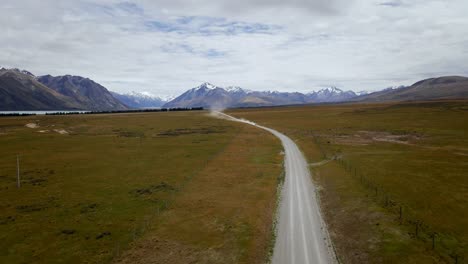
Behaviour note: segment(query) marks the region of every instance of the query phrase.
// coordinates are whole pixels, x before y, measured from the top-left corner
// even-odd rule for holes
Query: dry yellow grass
[[[161,216],[160,220],[152,225],[152,229],[144,239],[136,242],[132,249],[123,255],[118,263],[262,263],[266,261],[271,239],[273,214],[276,206],[276,188],[281,170],[280,146],[278,141],[272,136],[260,130],[242,124],[240,131],[225,149],[209,162],[205,168],[190,183],[184,193],[177,197],[169,209]]]

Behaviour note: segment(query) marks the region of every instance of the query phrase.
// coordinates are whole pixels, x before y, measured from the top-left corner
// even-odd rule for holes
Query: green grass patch
[[[110,261],[127,248],[129,244],[146,232],[151,224],[158,221],[162,212],[168,209],[197,173],[205,168],[207,163],[225,148],[239,128],[230,122],[211,118],[202,113],[177,112],[173,113],[157,113],[106,115],[13,117],[0,119],[0,189],[2,197],[0,204],[0,263],[84,263],[101,263]],[[20,156],[21,189],[16,187],[16,154]],[[38,128],[24,127],[29,123],[36,123]]]

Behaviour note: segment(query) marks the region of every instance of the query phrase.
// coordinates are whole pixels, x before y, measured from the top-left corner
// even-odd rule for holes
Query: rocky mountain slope
[[[79,109],[83,109],[80,104],[72,100],[68,97],[44,85],[35,79],[34,75],[26,71],[22,71],[17,69],[6,69],[2,68],[0,71],[0,110],[4,111],[29,110],[58,110]]]
[[[39,82],[63,95],[67,96],[70,102],[80,105],[82,109],[97,111],[110,110],[125,110],[129,108],[118,100],[104,87],[88,78],[77,76],[68,75],[55,77],[50,75],[47,75],[36,78]]]
[[[67,75],[54,77],[50,75],[41,76],[37,77],[28,71],[16,69],[10,69],[0,68],[0,110],[6,111],[37,110],[81,110],[104,111],[127,110],[127,106],[112,96],[112,94],[103,86],[89,79],[78,76]]]

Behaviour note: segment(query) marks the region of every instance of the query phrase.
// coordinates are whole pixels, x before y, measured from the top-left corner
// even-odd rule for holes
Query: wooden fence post
[[[21,187],[20,172],[19,157],[19,155],[17,155],[17,188],[20,188]]]

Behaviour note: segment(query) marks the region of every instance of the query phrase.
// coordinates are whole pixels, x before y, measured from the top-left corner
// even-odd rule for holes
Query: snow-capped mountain
[[[355,92],[357,96],[360,96],[369,94],[371,92],[367,91],[364,90],[362,91]]]
[[[240,87],[236,86],[229,86],[225,88],[224,88],[227,92],[232,93],[245,94],[252,93],[252,91],[250,90],[244,89]]]
[[[387,91],[401,89],[407,87],[402,85],[401,85],[399,86],[391,86],[386,88],[380,91]]]
[[[357,96],[353,91],[343,91],[335,87],[327,88],[319,91],[306,94],[295,92],[261,91],[253,91],[244,89],[236,86],[232,86],[224,88],[208,83],[204,83],[187,91],[178,97],[164,105],[164,107],[193,107],[216,108],[243,107],[269,106],[282,105],[288,105],[312,103],[323,102],[335,102],[344,101]]]
[[[357,96],[357,94],[352,91],[344,91],[336,87],[328,87],[330,88],[325,88],[320,90],[316,92],[308,93],[307,95],[309,99],[313,102],[339,102],[348,100]]]
[[[160,107],[169,101],[169,100],[161,98],[152,94],[148,92],[138,92],[132,91],[132,92],[121,94],[115,92],[111,92],[115,98],[116,98],[121,101],[128,106],[132,108],[155,108]]]
[[[165,104],[163,107],[171,108],[178,107],[194,107],[217,108],[222,108],[226,105],[232,105],[232,100],[231,93],[220,87],[219,87],[207,82],[202,84],[187,91],[173,100]]]

